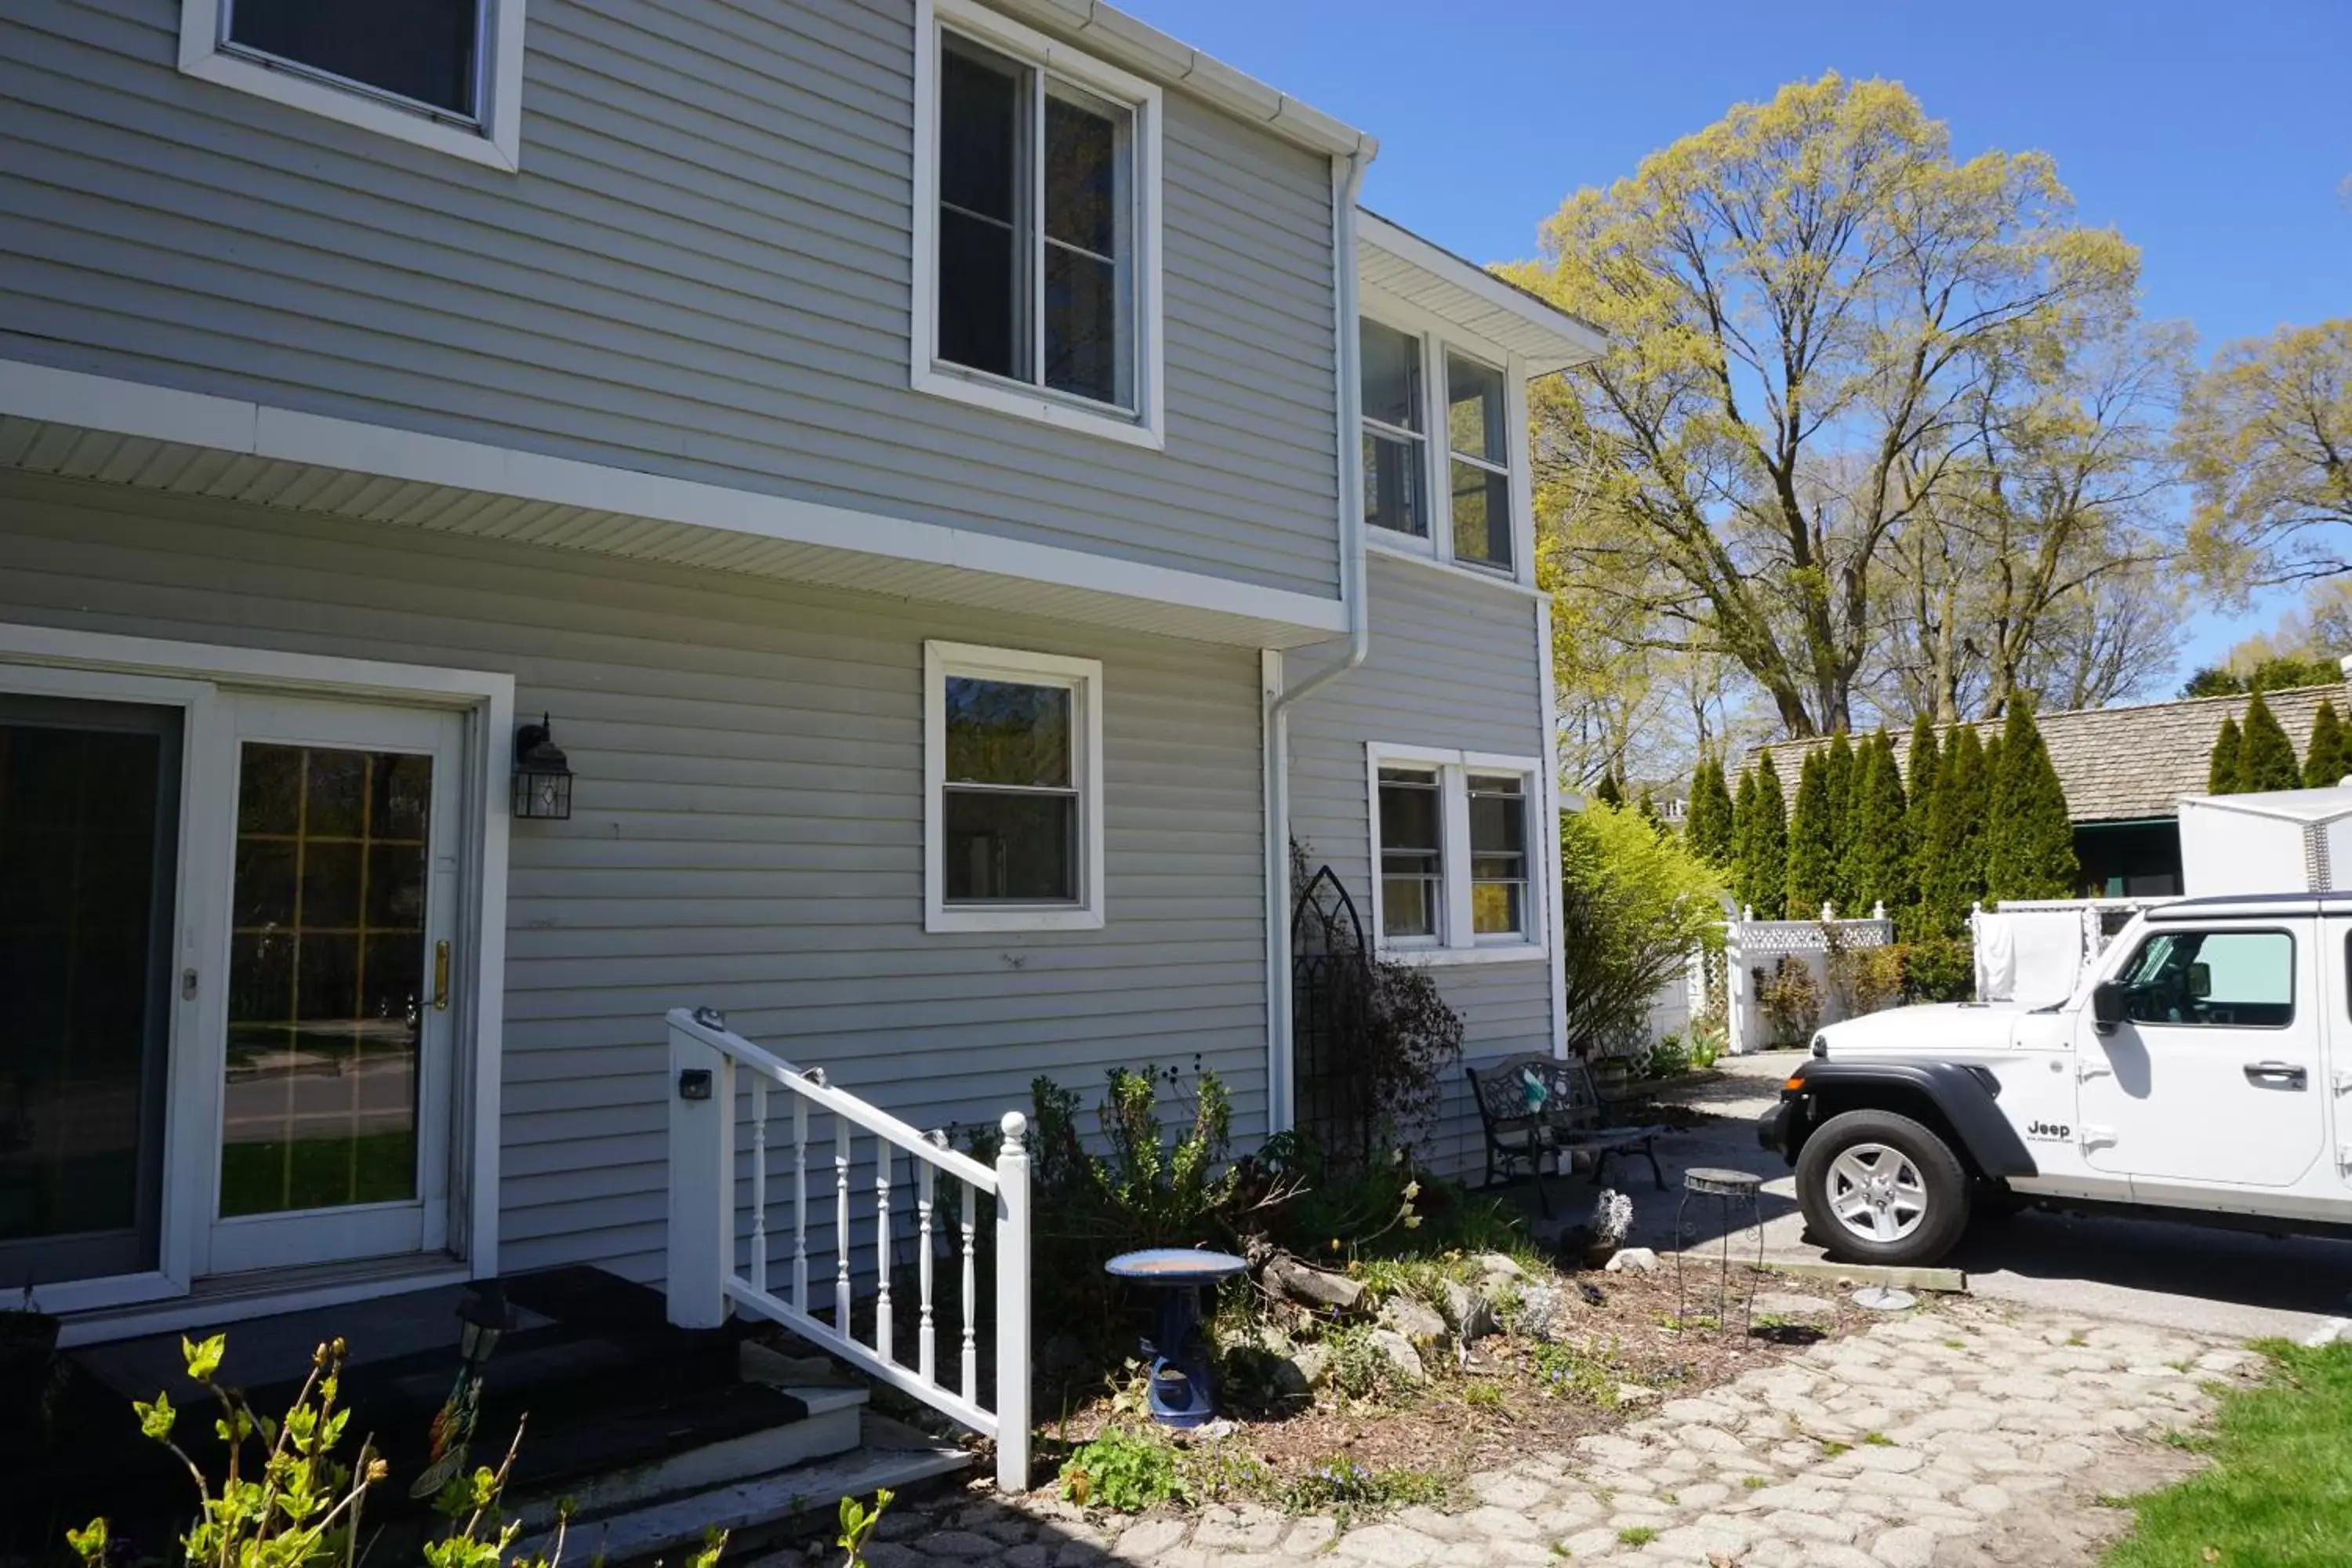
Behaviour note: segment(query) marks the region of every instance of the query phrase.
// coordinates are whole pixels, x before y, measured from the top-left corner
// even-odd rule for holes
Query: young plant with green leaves
[[[1655,834],[1634,812],[1596,805],[1563,816],[1561,826],[1562,913],[1561,946],[1569,1039],[1581,1045],[1623,1037],[1644,1025],[1650,1000],[1661,986],[1683,973],[1690,955],[1721,941],[1722,878],[1677,836]]]

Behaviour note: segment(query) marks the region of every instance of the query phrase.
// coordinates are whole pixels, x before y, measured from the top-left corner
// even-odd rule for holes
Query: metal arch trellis
[[[1354,1163],[1370,1161],[1378,1130],[1376,1090],[1367,1038],[1373,975],[1355,904],[1328,864],[1308,879],[1295,902],[1291,923],[1293,1126],[1328,1157]]]

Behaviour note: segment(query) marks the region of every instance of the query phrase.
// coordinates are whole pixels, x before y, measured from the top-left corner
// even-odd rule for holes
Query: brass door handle
[[[434,960],[434,994],[433,1005],[436,1010],[446,1011],[449,1004],[450,944],[446,939],[436,942]]]

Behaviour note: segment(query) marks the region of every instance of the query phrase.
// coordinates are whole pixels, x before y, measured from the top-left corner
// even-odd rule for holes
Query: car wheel
[[[1915,1265],[1933,1263],[1952,1248],[1969,1223],[1972,1196],[1968,1173],[1948,1146],[1927,1126],[1894,1112],[1864,1109],[1837,1115],[1820,1127],[1805,1142],[1795,1171],[1800,1204],[1811,1233],[1834,1258],[1858,1263]]]

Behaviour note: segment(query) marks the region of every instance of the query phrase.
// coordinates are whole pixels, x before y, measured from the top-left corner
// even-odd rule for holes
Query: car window
[[[2294,949],[2292,937],[2284,931],[2165,931],[2147,938],[2121,973],[2127,1018],[2141,1024],[2199,1027],[2284,1027],[2294,1018]]]

